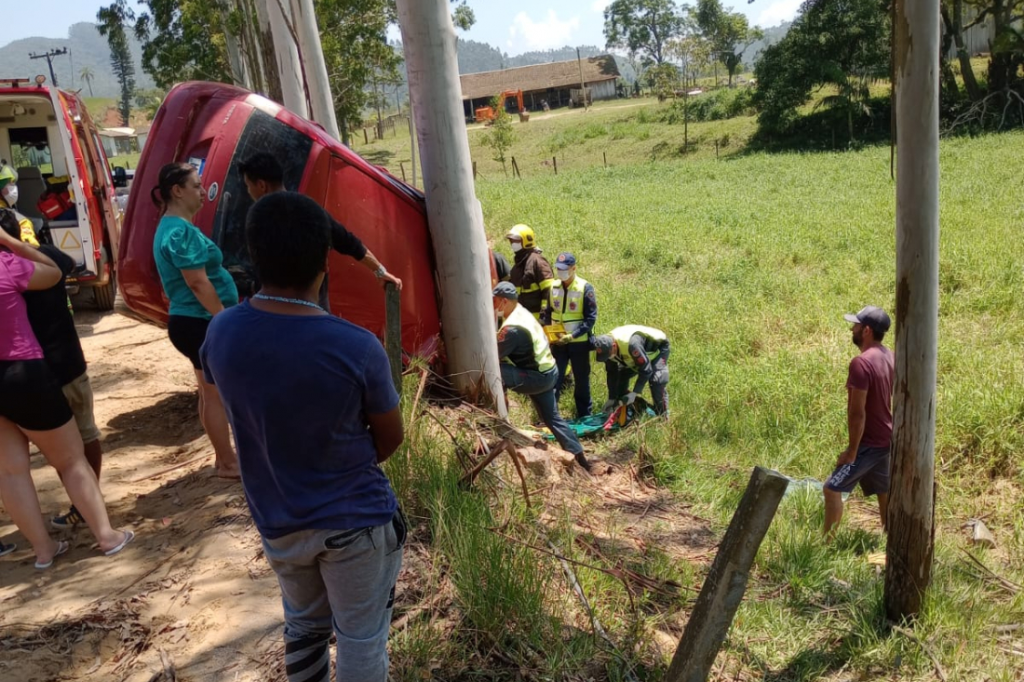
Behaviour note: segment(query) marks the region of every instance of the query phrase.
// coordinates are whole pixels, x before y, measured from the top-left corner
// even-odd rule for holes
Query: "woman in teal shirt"
[[[210,320],[221,311],[238,303],[238,292],[233,280],[222,264],[223,256],[216,244],[202,233],[191,221],[202,207],[205,193],[196,169],[188,163],[173,163],[164,166],[160,172],[157,186],[151,191],[151,199],[163,212],[154,240],[154,259],[169,305],[168,335],[173,346],[192,362],[199,388],[199,417],[215,451],[217,472],[223,478],[239,478],[238,457],[232,446],[227,416],[216,386],[205,381],[199,355]]]

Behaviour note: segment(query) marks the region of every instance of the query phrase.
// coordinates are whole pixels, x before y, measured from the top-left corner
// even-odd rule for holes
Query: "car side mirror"
[[[120,166],[115,166],[112,170],[112,174],[113,184],[115,188],[126,188],[128,185],[128,179],[126,169]]]

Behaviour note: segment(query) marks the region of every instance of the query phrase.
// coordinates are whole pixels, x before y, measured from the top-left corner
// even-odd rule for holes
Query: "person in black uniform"
[[[249,196],[255,201],[269,193],[285,191],[284,180],[284,172],[279,162],[268,152],[258,152],[248,157],[239,163],[238,168],[243,177]],[[383,282],[392,282],[400,291],[403,283],[399,278],[388,272],[384,266],[363,244],[361,240],[334,219],[330,217],[332,249],[343,255],[347,255],[358,261],[373,273]],[[322,308],[329,311],[328,288],[328,281],[326,275],[320,291],[319,302]]]

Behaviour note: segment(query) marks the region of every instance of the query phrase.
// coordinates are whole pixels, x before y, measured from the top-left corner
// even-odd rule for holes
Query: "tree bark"
[[[456,36],[447,0],[398,0],[397,5],[420,154],[429,225],[436,260],[441,303],[442,328],[452,382],[461,394],[472,399],[480,398],[495,405],[500,415],[506,414],[499,369],[490,283],[490,256],[485,237],[481,205],[475,195],[469,145],[465,126],[456,53]]]
[[[327,69],[320,38],[313,0],[292,0],[292,15],[294,19],[296,33],[299,43],[300,56],[304,67],[312,120],[320,124],[329,135],[340,140],[340,136]]]
[[[939,0],[897,0],[895,30],[898,137],[897,141],[896,238],[896,332],[894,404],[893,463],[889,501],[885,600],[886,614],[897,623],[919,615],[930,582],[934,548],[934,448],[938,302],[939,171],[938,152],[939,126],[938,108]]]
[[[257,24],[258,50],[265,79],[265,93],[267,97],[281,104],[284,104],[280,75],[277,64],[277,59],[270,16],[269,3],[276,0],[254,0]]]
[[[298,46],[292,31],[294,25],[290,10],[289,0],[266,0],[268,9],[270,26],[280,84],[283,105],[292,112],[304,118],[309,118],[309,114]]]
[[[982,96],[972,65],[963,40],[962,0],[953,0],[953,13],[952,36],[957,49],[957,55],[961,69],[961,73],[968,96],[972,101],[979,101]]]
[[[949,53],[953,43],[953,26],[946,4],[941,4],[941,15],[944,29],[942,34],[939,59],[941,71],[942,87],[953,99],[959,99],[960,89],[950,63]]]

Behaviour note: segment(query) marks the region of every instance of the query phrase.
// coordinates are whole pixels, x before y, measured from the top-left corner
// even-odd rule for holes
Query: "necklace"
[[[257,299],[304,306],[315,309],[322,312],[323,308],[319,305],[306,300],[274,296],[258,293],[251,298]]]

